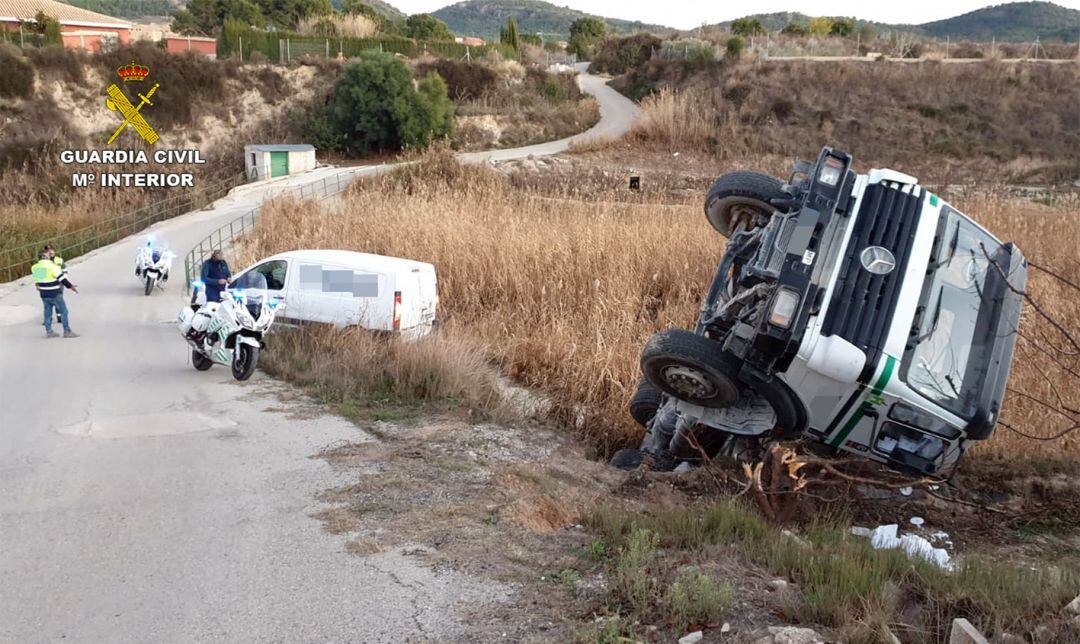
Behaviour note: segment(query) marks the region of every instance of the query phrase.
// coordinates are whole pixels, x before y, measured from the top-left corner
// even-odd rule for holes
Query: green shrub
[[[743,37],[739,36],[733,36],[727,40],[725,48],[725,56],[731,60],[738,60],[741,56],[745,48],[745,41]]]
[[[5,71],[0,76],[0,97],[17,98],[29,98],[32,93],[34,85],[34,71],[30,64],[20,56],[19,50],[11,46],[0,44],[0,67]]]
[[[681,574],[669,590],[668,601],[670,618],[677,632],[684,632],[690,625],[716,623],[721,621],[726,610],[730,607],[733,594],[732,588],[728,585],[719,583],[716,579],[695,569]]]
[[[565,100],[566,96],[562,86],[555,77],[550,77],[544,82],[543,93],[546,98],[551,101],[560,101]]]
[[[334,88],[334,119],[342,136],[340,148],[351,154],[425,147],[435,139],[448,136],[453,130],[453,105],[448,98],[446,84],[436,73],[428,74],[414,90],[411,69],[391,54],[370,53],[348,66]]]
[[[661,46],[661,40],[653,35],[645,33],[639,33],[631,36],[610,38],[604,41],[594,56],[589,71],[619,75],[638,67],[648,61],[652,56],[654,51],[659,50]]]

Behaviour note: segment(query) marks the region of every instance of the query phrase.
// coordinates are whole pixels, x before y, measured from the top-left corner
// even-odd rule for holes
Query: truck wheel
[[[192,350],[192,363],[195,369],[201,371],[205,371],[211,368],[213,364],[211,360],[202,354],[195,350]]]
[[[637,423],[643,427],[647,427],[649,423],[656,414],[661,404],[663,394],[646,379],[642,378],[630,403],[630,414]]]
[[[739,223],[744,223],[747,229],[765,225],[775,209],[770,203],[771,199],[789,198],[781,189],[783,183],[774,177],[757,172],[739,171],[723,175],[718,178],[707,193],[704,209],[710,224],[725,237],[730,238],[735,231]]]
[[[642,463],[644,458],[644,454],[641,450],[633,449],[621,449],[615,453],[609,463],[611,466],[621,470],[636,470]]]
[[[724,352],[720,343],[682,329],[669,329],[651,336],[642,353],[640,363],[642,372],[651,384],[660,390],[686,402],[712,408],[728,407],[738,401],[741,388],[736,377],[741,365],[739,360]]]

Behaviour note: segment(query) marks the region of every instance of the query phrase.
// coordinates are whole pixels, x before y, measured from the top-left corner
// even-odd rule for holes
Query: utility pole
[[[946,47],[945,52],[945,59],[949,59],[950,41],[950,36],[947,35]]]

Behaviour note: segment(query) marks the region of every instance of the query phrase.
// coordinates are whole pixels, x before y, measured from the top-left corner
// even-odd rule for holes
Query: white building
[[[245,168],[248,179],[254,181],[296,174],[312,170],[316,167],[316,149],[311,144],[262,144],[264,145],[245,145]]]

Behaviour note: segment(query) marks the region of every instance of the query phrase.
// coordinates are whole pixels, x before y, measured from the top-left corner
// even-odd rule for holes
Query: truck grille
[[[891,183],[878,183],[868,187],[864,195],[823,327],[823,335],[838,335],[863,350],[867,355],[866,369],[871,375],[883,349],[897,302],[922,207],[920,187]],[[860,254],[869,246],[880,246],[891,251],[896,261],[895,269],[884,275],[875,275],[862,267]]]

